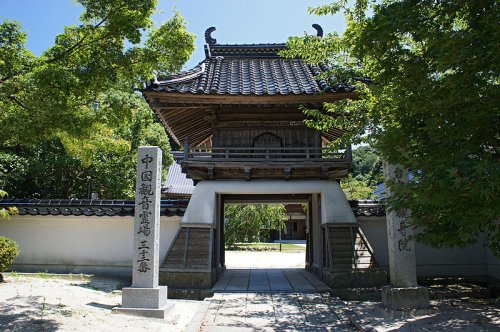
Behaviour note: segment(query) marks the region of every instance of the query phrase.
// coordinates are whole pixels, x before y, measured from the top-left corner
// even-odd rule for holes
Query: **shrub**
[[[18,246],[16,242],[8,238],[0,236],[0,272],[6,271],[10,267],[14,261],[14,259],[18,256],[19,252]]]

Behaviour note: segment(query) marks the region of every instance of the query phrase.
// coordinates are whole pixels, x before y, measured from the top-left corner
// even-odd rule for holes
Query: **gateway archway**
[[[225,268],[224,253],[223,206],[227,202],[307,202],[310,225],[306,263],[306,269],[317,275],[320,279],[324,277],[325,269],[338,268],[352,268],[353,249],[351,245],[357,226],[357,221],[337,181],[317,180],[256,180],[252,181],[232,180],[216,180],[214,181],[203,181],[197,184],[183,218],[178,234],[161,267],[160,280],[171,287],[184,288],[211,288]],[[336,244],[346,244],[344,256],[334,255],[333,240]]]
[[[356,97],[353,86],[342,82],[331,84],[318,76],[329,69],[324,66],[309,65],[300,59],[288,59],[280,57],[280,52],[288,47],[284,44],[233,45],[220,45],[210,35],[216,28],[209,28],[206,33],[205,60],[191,70],[170,77],[156,78],[142,93],[164,126],[175,146],[183,146],[181,166],[183,173],[197,183],[175,239],[160,269],[160,282],[174,288],[192,288],[210,289],[224,268],[224,253],[221,247],[223,232],[221,222],[224,200],[232,199],[266,200],[276,196],[282,199],[300,196],[310,204],[310,229],[306,268],[324,280],[330,278],[334,270],[359,268],[359,256],[356,252],[360,246],[356,219],[337,181],[351,172],[352,159],[350,146],[337,150],[330,149],[329,143],[341,137],[345,132],[334,127],[322,132],[306,126],[307,117],[301,110],[302,106],[322,110],[323,103]]]

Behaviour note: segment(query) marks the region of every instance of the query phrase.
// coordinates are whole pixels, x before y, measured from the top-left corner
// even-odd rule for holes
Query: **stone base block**
[[[383,286],[382,289],[382,303],[386,308],[394,310],[409,309],[425,309],[430,306],[429,291],[427,287],[420,287],[422,286],[403,288],[398,288],[390,286]]]
[[[168,286],[160,286],[152,288],[126,287],[122,289],[122,306],[113,308],[113,311],[126,314],[159,318],[164,318],[167,311],[173,307],[173,304],[168,304],[167,302]]]
[[[174,303],[169,303],[157,309],[147,308],[133,308],[117,307],[113,308],[113,312],[124,314],[154,318],[165,319],[167,314],[170,310],[174,308]]]
[[[168,290],[168,286],[161,286],[152,288],[126,287],[122,289],[122,307],[127,308],[136,308],[153,309],[157,309],[162,307],[167,304]]]

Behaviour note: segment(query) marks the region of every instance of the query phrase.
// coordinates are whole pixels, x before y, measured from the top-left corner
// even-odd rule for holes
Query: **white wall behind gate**
[[[45,271],[60,273],[81,273],[123,275],[131,275],[133,248],[133,217],[124,217],[116,216],[112,217],[66,216],[25,216],[15,216],[10,222],[4,221],[0,222],[0,235],[14,239],[19,245],[21,252],[12,268],[14,271],[33,272]],[[163,259],[178,230],[181,217],[161,217],[160,236],[160,264]]]
[[[9,237],[18,242],[21,252],[12,269],[21,272],[37,272],[42,271],[66,273],[79,273],[121,275],[131,276],[133,248],[133,217],[43,216],[25,216],[15,216],[12,221],[0,221],[0,235]],[[485,247],[481,238],[476,244],[462,249],[439,249],[417,244],[416,248],[417,260],[417,273],[422,276],[466,275],[474,276],[489,275],[500,280],[500,259],[496,257]],[[373,249],[376,259],[385,269],[388,265],[387,236],[384,217],[358,217],[359,224]],[[181,217],[161,217],[160,252],[160,262],[162,262],[179,228]]]
[[[480,237],[477,243],[463,248],[435,248],[424,245],[420,243],[416,243],[417,274],[420,276],[451,276],[455,275],[474,276],[492,276],[500,280],[500,259],[494,256],[484,245],[484,239]],[[388,252],[386,223],[385,216],[381,217],[369,216],[371,217],[358,217],[359,224],[368,241],[372,247],[375,257],[380,265],[384,268],[388,268]]]

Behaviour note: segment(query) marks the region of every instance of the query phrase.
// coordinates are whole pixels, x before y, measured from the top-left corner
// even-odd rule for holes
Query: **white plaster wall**
[[[12,269],[21,272],[33,272],[42,271],[68,273],[82,273],[120,275],[130,276],[133,250],[133,217],[125,217],[24,216],[23,216],[15,216],[11,222],[0,220],[0,235],[9,237],[17,241],[20,247],[21,253],[16,260]],[[434,275],[490,275],[500,280],[500,259],[494,256],[481,242],[463,249],[438,249],[418,244],[416,248],[417,260],[417,272],[419,276]],[[388,266],[387,237],[384,217],[358,217],[360,226],[373,249],[377,260],[383,268]],[[181,217],[161,217],[160,262],[162,262],[179,228]]]
[[[336,181],[318,180],[254,180],[250,181],[234,180],[218,180],[214,181],[202,181],[197,184],[181,223],[194,223],[215,224],[216,202],[216,198],[217,194],[250,194],[254,195],[265,194],[311,194],[316,193],[321,194],[321,200],[322,214],[321,219],[323,224],[330,223],[356,223],[356,219],[342,190]]]
[[[133,217],[129,217],[45,216],[16,216],[9,222],[0,222],[0,235],[14,239],[19,245],[21,252],[11,269],[18,271],[33,272],[39,271],[60,272],[125,275],[131,275],[133,250]],[[181,219],[180,217],[162,217],[160,228],[160,263],[162,262],[177,232]]]
[[[463,275],[477,276],[482,275],[490,275],[499,279],[500,259],[491,254],[488,249],[484,247],[482,237],[476,244],[463,248],[436,248],[424,245],[420,243],[416,243],[417,272],[418,276],[430,276]],[[385,216],[383,217],[358,217],[361,228],[374,251],[375,257],[382,267],[388,268],[388,257],[386,223]]]
[[[380,265],[385,268],[388,268],[389,263],[388,260],[388,252],[387,233],[385,220],[385,216],[383,217],[358,217],[359,224],[361,229],[366,237],[368,242],[372,248],[375,258]]]

